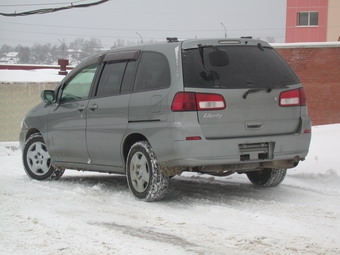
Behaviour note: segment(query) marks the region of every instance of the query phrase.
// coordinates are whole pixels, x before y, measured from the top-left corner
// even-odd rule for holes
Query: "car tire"
[[[169,177],[168,177],[161,173],[159,164],[150,144],[146,141],[141,141],[134,144],[131,148],[128,154],[126,162],[126,172],[128,185],[131,192],[135,197],[141,200],[149,202],[154,201],[161,200],[164,196],[169,185]]]
[[[267,187],[273,187],[279,185],[284,179],[286,175],[287,169],[275,168],[267,168],[260,171],[256,171],[248,172],[247,175],[248,179],[254,184],[258,186]]]
[[[33,179],[38,180],[57,180],[64,174],[64,169],[54,168],[51,163],[51,159],[44,141],[40,134],[32,134],[28,139],[25,144],[23,152],[23,162],[25,171],[28,176]]]

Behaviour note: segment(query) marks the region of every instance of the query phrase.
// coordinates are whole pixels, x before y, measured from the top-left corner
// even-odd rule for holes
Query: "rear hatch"
[[[191,93],[195,98],[197,108],[198,120],[206,139],[215,139],[289,134],[298,132],[301,124],[301,105],[305,105],[305,96],[298,78],[288,65],[273,48],[264,42],[252,40],[248,41],[242,40],[238,41],[223,41],[202,43],[188,47],[183,43],[182,58],[185,93]]]

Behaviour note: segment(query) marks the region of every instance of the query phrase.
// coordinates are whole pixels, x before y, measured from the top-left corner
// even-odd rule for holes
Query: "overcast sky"
[[[9,44],[14,46],[18,44],[30,46],[36,43],[46,43],[57,44],[64,39],[67,44],[76,38],[82,38],[86,39],[97,38],[101,40],[104,47],[111,47],[116,40],[120,39],[133,42],[140,42],[141,38],[137,33],[141,35],[144,42],[152,40],[159,41],[171,36],[186,39],[193,38],[224,37],[224,24],[228,38],[244,36],[251,36],[264,39],[274,37],[276,42],[285,42],[286,0],[145,0],[110,0],[110,1],[97,6],[67,10],[48,14],[43,14],[21,17],[10,17],[0,16],[0,45]],[[0,0],[0,12],[9,13],[27,11],[44,8],[67,6],[72,2],[78,4],[95,2],[99,0],[70,0]]]

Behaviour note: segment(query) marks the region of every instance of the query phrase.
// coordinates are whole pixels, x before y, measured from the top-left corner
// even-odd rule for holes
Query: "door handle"
[[[77,108],[78,112],[81,112],[85,110],[86,108],[86,106],[84,105],[79,105]]]
[[[263,125],[263,123],[261,122],[253,121],[249,121],[245,123],[246,129],[249,130],[257,130],[262,129]]]
[[[93,111],[97,109],[98,107],[98,105],[97,104],[93,104],[88,108],[92,111]]]

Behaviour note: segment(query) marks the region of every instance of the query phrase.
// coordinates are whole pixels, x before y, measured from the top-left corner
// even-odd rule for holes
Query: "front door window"
[[[62,94],[61,98],[61,102],[67,102],[76,100],[80,100],[87,99],[97,67],[97,65],[92,65],[85,68],[78,73],[75,77],[70,80],[64,88]]]

